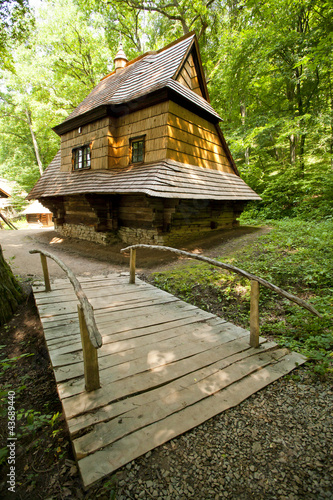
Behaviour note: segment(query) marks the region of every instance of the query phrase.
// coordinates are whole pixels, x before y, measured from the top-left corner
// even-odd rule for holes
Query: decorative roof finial
[[[128,60],[125,54],[123,49],[122,42],[120,41],[117,55],[115,57],[114,61],[115,65],[115,69],[116,73],[121,70],[125,67]]]

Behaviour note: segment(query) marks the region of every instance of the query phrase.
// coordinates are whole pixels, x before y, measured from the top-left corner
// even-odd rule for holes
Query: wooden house
[[[11,197],[9,193],[7,191],[9,190],[5,188],[0,186],[0,209],[5,207],[6,206],[7,206],[9,198]]]
[[[53,212],[56,230],[65,235],[106,243],[117,237],[127,243],[173,244],[180,240],[195,238],[204,233],[235,226],[246,202],[261,199],[240,177],[234,162],[219,126],[220,117],[210,104],[196,37],[191,33],[160,50],[147,53],[129,62],[121,48],[115,59],[115,71],[104,77],[78,107],[60,124],[53,129],[61,138],[60,150],[29,195],[28,199],[38,199]]]
[[[14,183],[6,180],[7,179],[0,178],[0,212],[7,212],[7,211],[11,206],[11,200],[12,196],[13,186]]]
[[[24,199],[27,194],[16,182],[4,178],[0,178],[0,212],[10,218],[14,217],[18,215],[17,209],[16,196]]]
[[[26,219],[29,225],[33,225],[33,226],[37,225],[41,227],[48,227],[53,226],[52,218],[52,214],[50,210],[42,205],[39,201],[36,200],[25,209],[22,213],[26,215]]]

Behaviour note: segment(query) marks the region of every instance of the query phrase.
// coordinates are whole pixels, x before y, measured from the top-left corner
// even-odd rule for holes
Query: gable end
[[[194,36],[193,40],[184,56],[182,61],[173,77],[173,79],[179,82],[205,99],[210,102],[209,94],[202,64],[197,38]]]

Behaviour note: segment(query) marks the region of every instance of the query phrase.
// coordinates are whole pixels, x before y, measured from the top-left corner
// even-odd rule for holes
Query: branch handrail
[[[251,299],[250,322],[251,335],[250,336],[250,345],[256,348],[259,344],[259,313],[258,309],[259,293],[259,284],[260,284],[293,302],[306,309],[318,317],[322,317],[322,315],[310,304],[296,296],[257,276],[232,265],[220,262],[213,259],[170,247],[157,245],[135,244],[121,249],[121,254],[130,250],[130,283],[135,283],[135,269],[136,249],[146,249],[164,251],[169,251],[176,254],[204,262],[238,274],[250,280],[251,282]]]
[[[236,273],[247,278],[247,279],[256,281],[269,289],[307,309],[308,310],[319,317],[322,317],[320,313],[312,306],[298,297],[291,294],[271,283],[253,274],[231,265],[220,262],[213,259],[170,247],[155,245],[135,244],[120,250],[122,253],[132,249],[145,248],[153,250],[171,251],[171,252],[205,262]]]
[[[96,348],[100,348],[102,345],[102,339],[101,335],[98,330],[94,317],[93,308],[83,290],[79,282],[74,274],[69,267],[65,265],[62,261],[53,255],[46,251],[34,249],[29,251],[30,254],[34,254],[38,253],[53,260],[63,269],[70,281],[73,286],[76,295],[83,310],[84,315],[89,335],[92,345]]]
[[[40,254],[44,277],[45,287],[45,291],[51,291],[51,287],[49,277],[46,258],[50,258],[59,265],[59,266],[66,274],[73,287],[79,302],[78,307],[78,312],[83,351],[85,379],[87,391],[95,390],[100,387],[98,366],[97,349],[102,346],[102,337],[99,331],[95,320],[93,308],[82,288],[78,280],[70,268],[59,259],[50,253],[43,250],[34,249],[29,251],[30,254]]]

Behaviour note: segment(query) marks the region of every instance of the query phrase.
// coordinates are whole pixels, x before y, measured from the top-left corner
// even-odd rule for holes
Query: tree
[[[0,247],[0,326],[4,325],[13,315],[17,308],[23,297],[23,293],[9,266],[5,260],[2,251],[1,244]]]
[[[331,78],[332,54],[331,50],[332,32],[332,9],[327,2],[316,0],[278,0],[274,2],[235,1],[219,12],[219,25],[215,39],[213,31],[208,46],[206,63],[211,81],[210,87],[212,102],[224,119],[223,128],[243,177],[256,191],[262,194],[266,204],[275,209],[270,215],[297,213],[298,207],[305,204],[310,208],[309,199],[314,207],[322,199],[325,203],[324,188],[328,181],[332,152],[332,123]]]
[[[62,0],[56,3],[46,2],[39,11],[36,21],[36,29],[29,39],[29,45],[25,44],[18,46],[13,54],[13,71],[5,70],[1,72],[3,84],[0,90],[0,175],[9,179],[16,180],[26,191],[30,190],[54,156],[59,147],[59,138],[51,129],[61,122],[86,96],[90,91],[107,72],[107,65],[110,54],[105,38],[101,16],[97,14],[90,19],[74,5],[71,0]]]
[[[13,45],[26,39],[33,24],[33,18],[29,9],[28,0],[0,0],[0,67],[12,68],[12,61],[11,50]]]

